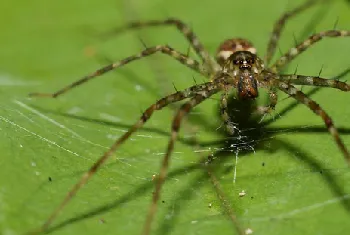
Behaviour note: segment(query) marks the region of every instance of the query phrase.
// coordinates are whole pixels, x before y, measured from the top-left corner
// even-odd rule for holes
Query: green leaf
[[[273,24],[283,12],[296,6],[304,1],[224,1],[124,1],[73,1],[69,2],[36,0],[18,3],[14,1],[3,3],[0,19],[1,36],[0,41],[0,148],[1,152],[0,195],[0,234],[23,234],[41,226],[83,173],[110,147],[115,139],[125,133],[147,107],[165,95],[174,92],[173,83],[179,91],[194,84],[193,76],[199,84],[206,79],[163,55],[157,55],[134,63],[98,78],[56,99],[28,99],[27,94],[31,92],[52,92],[103,66],[109,60],[115,61],[140,52],[143,48],[139,38],[148,46],[166,44],[186,53],[188,44],[174,28],[161,27],[131,32],[103,41],[93,35],[124,24],[129,20],[161,19],[172,16],[188,22],[212,55],[222,40],[233,37],[242,37],[254,42],[261,56],[264,52]],[[350,173],[337,146],[320,118],[302,105],[292,106],[294,101],[281,93],[276,112],[283,114],[273,122],[269,117],[264,119],[265,127],[252,150],[240,149],[236,166],[236,149],[221,132],[217,97],[204,102],[189,115],[189,120],[184,123],[172,157],[168,178],[164,186],[153,226],[153,234],[234,234],[236,230],[220,205],[225,201],[232,209],[243,227],[252,229],[255,234],[347,234],[350,229]],[[167,144],[175,106],[155,113],[145,127],[132,136],[97,173],[60,214],[49,230],[50,234],[140,234],[147,214],[154,188],[153,176],[158,174]],[[317,76],[322,66],[322,77],[333,78],[349,68],[350,38],[324,39],[301,55],[283,72],[292,74],[297,66],[299,74]],[[345,1],[335,1],[329,6],[318,6],[305,12],[288,22],[279,45],[283,53],[294,45],[293,33],[299,42],[312,33],[333,28],[337,20],[337,29],[350,29],[349,4]],[[322,89],[311,95],[332,117],[346,146],[350,147],[350,124],[349,94],[333,89]],[[205,169],[197,166],[200,158],[213,153],[215,159],[212,165],[219,184],[225,194],[225,199],[218,197]],[[257,122],[251,122],[241,130],[257,129]],[[350,75],[346,74],[341,80],[350,80]],[[197,145],[192,142],[194,134],[198,140]],[[303,87],[303,91],[308,92],[313,88]],[[243,189],[246,196],[239,197]],[[281,112],[290,106],[288,113]]]

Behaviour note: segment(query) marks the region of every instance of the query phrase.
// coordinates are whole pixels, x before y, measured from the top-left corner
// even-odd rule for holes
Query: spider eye
[[[253,59],[249,59],[248,62],[250,64],[254,64],[254,60]]]
[[[236,65],[240,64],[240,61],[239,60],[235,60],[232,62]]]

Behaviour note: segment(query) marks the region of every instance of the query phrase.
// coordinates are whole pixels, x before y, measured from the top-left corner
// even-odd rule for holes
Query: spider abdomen
[[[231,38],[233,39],[228,39],[221,43],[217,51],[216,59],[219,64],[223,65],[232,54],[238,51],[248,51],[252,53],[252,54],[256,54],[256,49],[251,42],[245,39],[239,38]]]

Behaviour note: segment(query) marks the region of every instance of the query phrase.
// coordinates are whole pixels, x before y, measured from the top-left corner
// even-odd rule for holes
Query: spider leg
[[[265,115],[272,112],[275,108],[276,104],[277,106],[278,98],[277,91],[274,89],[269,89],[268,94],[269,92],[269,104],[266,106],[261,106],[257,107],[257,113],[262,114],[260,115]]]
[[[306,85],[315,86],[326,87],[335,88],[344,91],[350,91],[350,85],[344,82],[338,80],[321,78],[319,77],[308,76],[298,75],[280,75],[279,78],[287,83],[295,85]]]
[[[197,54],[202,60],[205,64],[211,66],[212,71],[216,71],[219,67],[215,60],[213,59],[198,38],[194,33],[189,26],[180,20],[175,18],[169,18],[164,20],[153,20],[141,22],[142,21],[135,21],[131,22],[125,26],[114,29],[102,35],[105,36],[109,36],[114,34],[118,34],[130,29],[137,29],[147,27],[161,26],[170,25],[176,26],[177,29],[183,34]]]
[[[282,31],[285,26],[286,22],[291,18],[295,16],[303,11],[307,9],[319,1],[320,0],[310,0],[290,11],[285,12],[277,21],[274,26],[270,37],[266,54],[264,60],[266,65],[268,65],[269,64],[276,49],[279,38]]]
[[[337,129],[336,129],[331,118],[316,102],[309,98],[301,91],[292,85],[281,81],[276,81],[279,89],[281,90],[301,103],[305,104],[307,107],[322,118],[329,132],[332,136],[337,144],[349,166],[350,166],[350,154],[348,150],[341,139]]]
[[[306,40],[295,47],[291,48],[288,52],[281,57],[271,66],[271,70],[275,72],[282,69],[286,64],[292,61],[295,57],[299,55],[317,42],[326,37],[346,37],[350,36],[350,30],[329,30],[323,32],[317,33],[312,35]]]
[[[50,97],[55,98],[84,83],[94,78],[104,74],[112,70],[123,66],[129,63],[151,55],[160,52],[169,56],[175,59],[181,63],[194,70],[199,73],[203,74],[205,76],[209,76],[201,64],[195,60],[194,60],[166,45],[165,46],[159,45],[160,46],[151,47],[144,50],[138,54],[131,56],[117,62],[108,65],[102,68],[97,70],[93,73],[88,75],[53,93],[30,93],[29,96]]]
[[[220,104],[220,111],[221,117],[224,122],[226,128],[226,132],[227,130],[228,134],[232,135],[236,132],[234,131],[239,131],[238,126],[237,128],[236,123],[232,122],[230,117],[227,111],[227,100],[229,96],[227,92],[224,92],[221,97]]]
[[[177,92],[160,99],[149,107],[144,112],[139,119],[127,132],[114,142],[114,143],[107,152],[104,153],[93,165],[80,179],[73,187],[68,193],[61,203],[53,212],[41,227],[37,230],[32,232],[31,234],[37,234],[46,230],[52,223],[58,215],[63,209],[71,200],[76,194],[88,181],[97,171],[101,166],[118,148],[121,144],[127,140],[130,136],[144,125],[150,118],[154,111],[159,110],[172,103],[180,101],[187,98],[196,97],[190,100],[192,101],[183,107],[179,113],[178,117],[175,121],[175,128],[179,123],[183,115],[187,110],[188,106],[193,105],[197,104],[196,102],[200,103],[204,99],[206,98],[205,95],[212,95],[212,91],[216,89],[216,85],[211,82],[193,86],[189,88],[182,91]],[[164,175],[162,179],[164,181]]]
[[[142,234],[145,235],[150,235],[151,226],[157,207],[157,203],[160,197],[161,188],[165,180],[170,160],[170,156],[173,151],[174,145],[177,138],[181,122],[184,117],[196,106],[217,92],[219,92],[217,88],[203,90],[201,93],[198,93],[192,98],[187,102],[183,104],[176,114],[173,120],[172,125],[171,136],[168,145],[166,153],[163,159],[160,171],[155,190],[153,194],[152,202],[150,207],[148,213],[144,226]]]

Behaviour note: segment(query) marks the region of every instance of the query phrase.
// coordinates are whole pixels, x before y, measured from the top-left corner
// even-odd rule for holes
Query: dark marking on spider
[[[306,106],[323,120],[325,125],[349,165],[350,163],[350,155],[330,117],[318,104],[293,85],[304,85],[334,88],[344,91],[350,91],[350,85],[344,82],[322,78],[318,76],[307,76],[295,74],[281,74],[280,71],[290,62],[313,45],[325,38],[350,37],[350,30],[329,30],[314,34],[291,49],[270,65],[271,59],[275,52],[279,38],[287,20],[318,2],[328,2],[324,0],[309,0],[298,7],[283,14],[275,24],[268,44],[268,48],[263,61],[258,57],[256,49],[250,41],[240,38],[226,39],[218,48],[215,58],[210,55],[190,27],[180,20],[172,18],[164,20],[155,20],[143,22],[133,22],[106,34],[105,36],[116,34],[132,29],[147,27],[171,25],[176,27],[186,38],[202,61],[197,61],[165,44],[147,48],[141,52],[101,68],[92,73],[53,93],[32,93],[30,96],[55,98],[92,79],[132,62],[156,53],[161,53],[174,59],[189,68],[208,78],[208,82],[190,87],[182,91],[178,91],[160,99],[149,107],[141,116],[138,121],[105,152],[95,164],[88,170],[68,193],[62,202],[39,229],[33,233],[37,233],[46,231],[58,215],[77,192],[95,173],[106,160],[135,132],[147,122],[155,111],[159,110],[172,103],[187,99],[174,116],[170,138],[157,180],[152,200],[142,233],[144,235],[150,235],[151,226],[160,196],[162,186],[165,180],[171,156],[182,120],[192,109],[218,92],[222,92],[220,107],[220,112],[227,131],[231,135],[239,130],[228,114],[227,105],[228,97],[233,91],[237,91],[238,97],[247,102],[259,96],[258,89],[262,88],[268,90],[270,102],[267,106],[258,107],[258,112],[265,114],[271,112],[278,102],[277,91],[278,89]],[[240,235],[244,234],[244,230],[235,223],[237,231]]]

